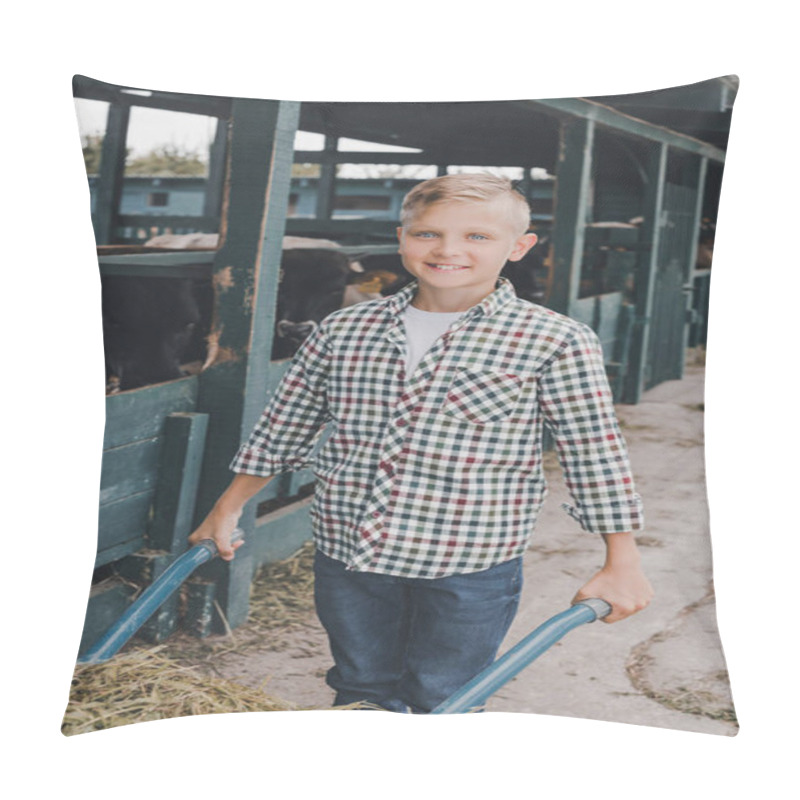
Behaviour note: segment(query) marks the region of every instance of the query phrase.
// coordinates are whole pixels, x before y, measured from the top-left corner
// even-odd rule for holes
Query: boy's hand
[[[573,599],[572,604],[593,597],[600,597],[612,606],[612,612],[602,620],[608,624],[624,619],[645,608],[653,598],[655,592],[641,568],[638,552],[632,534],[624,533],[603,535],[607,546],[606,564],[579,591]]]
[[[239,541],[231,545],[231,537],[237,525],[240,515],[239,513],[221,513],[213,509],[203,522],[188,538],[190,546],[196,545],[206,538],[214,541],[218,549],[219,556],[222,560],[231,561],[234,557],[234,553],[245,542]]]
[[[231,545],[231,537],[243,512],[244,505],[271,481],[271,477],[261,477],[244,474],[237,474],[217,501],[212,510],[201,524],[188,538],[190,545],[194,546],[204,539],[212,539],[216,544],[220,558],[226,561],[232,561],[235,551],[245,543],[241,541]]]

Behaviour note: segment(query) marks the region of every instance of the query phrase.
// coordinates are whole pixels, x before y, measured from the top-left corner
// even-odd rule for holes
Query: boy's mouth
[[[441,271],[453,271],[458,270],[469,269],[466,267],[461,265],[447,264],[430,263],[426,263],[426,266],[433,269]]]

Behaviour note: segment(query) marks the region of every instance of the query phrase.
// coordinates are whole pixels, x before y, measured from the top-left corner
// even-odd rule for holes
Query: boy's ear
[[[538,239],[537,235],[533,233],[527,233],[520,237],[517,241],[511,253],[507,259],[511,261],[518,261],[522,259],[536,243]]]
[[[402,226],[396,228],[397,237],[400,244],[402,244],[402,240],[403,228]]]

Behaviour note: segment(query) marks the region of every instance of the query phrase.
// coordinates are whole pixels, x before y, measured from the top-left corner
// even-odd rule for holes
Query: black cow
[[[102,309],[107,388],[111,391],[125,390],[182,377],[180,365],[184,360],[201,316],[197,296],[190,279],[128,276],[102,276]]]
[[[351,263],[345,253],[336,249],[303,247],[283,250],[281,265],[281,274],[277,301],[275,334],[273,342],[272,359],[279,360],[292,357],[302,342],[325,316],[342,307],[345,289],[351,270]]]

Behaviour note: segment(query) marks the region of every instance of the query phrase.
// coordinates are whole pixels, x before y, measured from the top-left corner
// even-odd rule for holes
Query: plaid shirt
[[[511,283],[502,278],[494,292],[459,318],[432,346],[408,380],[404,373],[406,339],[400,314],[417,291],[414,282],[389,298],[361,303],[330,314],[302,345],[250,437],[230,466],[233,471],[263,476],[313,466],[317,484],[311,514],[318,549],[352,569],[408,577],[432,578],[483,570],[524,553],[546,492],[542,463],[542,427],[545,422],[553,434],[574,505],[564,507],[586,530],[598,533],[622,532],[642,528],[641,502],[635,492],[624,443],[618,427],[598,339],[588,326],[516,297]],[[323,427],[331,421],[335,427],[319,453],[312,452]]]

